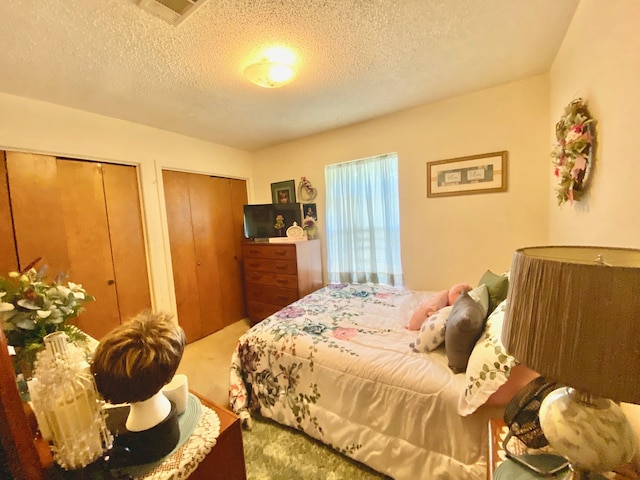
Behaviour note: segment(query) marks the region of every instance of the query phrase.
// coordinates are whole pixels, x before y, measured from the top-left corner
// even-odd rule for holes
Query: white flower
[[[68,285],[72,292],[73,291],[74,293],[81,292],[85,292],[84,287],[83,289],[82,284],[77,284],[72,282],[68,282]]]
[[[0,302],[0,312],[4,312],[14,310],[14,308],[15,308],[13,304],[4,302]]]
[[[18,300],[17,304],[22,307],[31,310],[38,310],[41,308],[30,301],[31,300],[25,299],[21,299],[19,300]]]
[[[51,314],[52,312],[48,310],[46,311],[42,310],[38,310],[36,313],[39,318],[43,319],[48,318]]]
[[[49,290],[48,295],[56,295],[66,299],[72,291],[70,289],[61,285],[59,285]]]
[[[565,140],[567,144],[572,143],[578,140],[582,139],[582,132],[576,131],[572,129],[571,129],[567,135]]]

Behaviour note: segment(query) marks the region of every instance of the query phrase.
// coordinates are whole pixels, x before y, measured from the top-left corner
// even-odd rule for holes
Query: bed
[[[253,412],[304,432],[348,456],[396,479],[483,479],[486,474],[487,421],[492,416],[502,416],[502,404],[490,401],[505,384],[516,362],[502,351],[499,338],[505,301],[488,313],[482,335],[473,348],[466,372],[455,374],[449,367],[445,348],[441,346],[425,353],[416,351],[415,344],[422,331],[406,329],[407,320],[418,305],[433,297],[433,292],[419,292],[383,286],[340,284],[327,286],[296,301],[253,327],[240,338],[232,359],[230,375],[230,405],[250,429]]]

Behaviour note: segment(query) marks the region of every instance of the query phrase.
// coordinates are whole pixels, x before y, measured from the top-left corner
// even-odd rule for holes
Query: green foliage
[[[86,293],[81,284],[70,282],[64,284],[64,275],[58,275],[53,282],[48,283],[45,279],[45,267],[37,271],[32,266],[23,272],[10,272],[8,277],[0,277],[0,318],[2,322],[2,328],[10,345],[17,347],[25,358],[35,357],[35,353],[43,347],[43,339],[48,334],[57,331],[65,331],[71,340],[83,340],[87,337],[68,322],[84,310],[83,306],[86,302],[93,301],[94,297]]]

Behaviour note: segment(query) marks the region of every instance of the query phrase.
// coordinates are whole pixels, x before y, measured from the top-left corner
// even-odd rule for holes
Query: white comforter
[[[356,460],[397,479],[485,479],[486,424],[490,414],[501,414],[481,409],[469,417],[461,417],[455,409],[465,382],[463,373],[456,375],[449,369],[443,347],[431,353],[416,353],[410,346],[418,333],[404,329],[411,308],[424,293],[379,286],[343,285],[328,286],[299,300],[250,329],[240,340],[232,359],[230,397],[232,409],[248,422],[250,411],[257,410],[264,416],[298,429]]]

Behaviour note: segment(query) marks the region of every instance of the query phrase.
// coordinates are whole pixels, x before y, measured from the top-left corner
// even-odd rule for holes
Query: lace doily
[[[186,478],[193,472],[209,453],[215,445],[220,432],[220,421],[216,412],[202,404],[202,413],[199,421],[192,434],[184,444],[150,472],[138,478],[146,480],[181,480]]]

